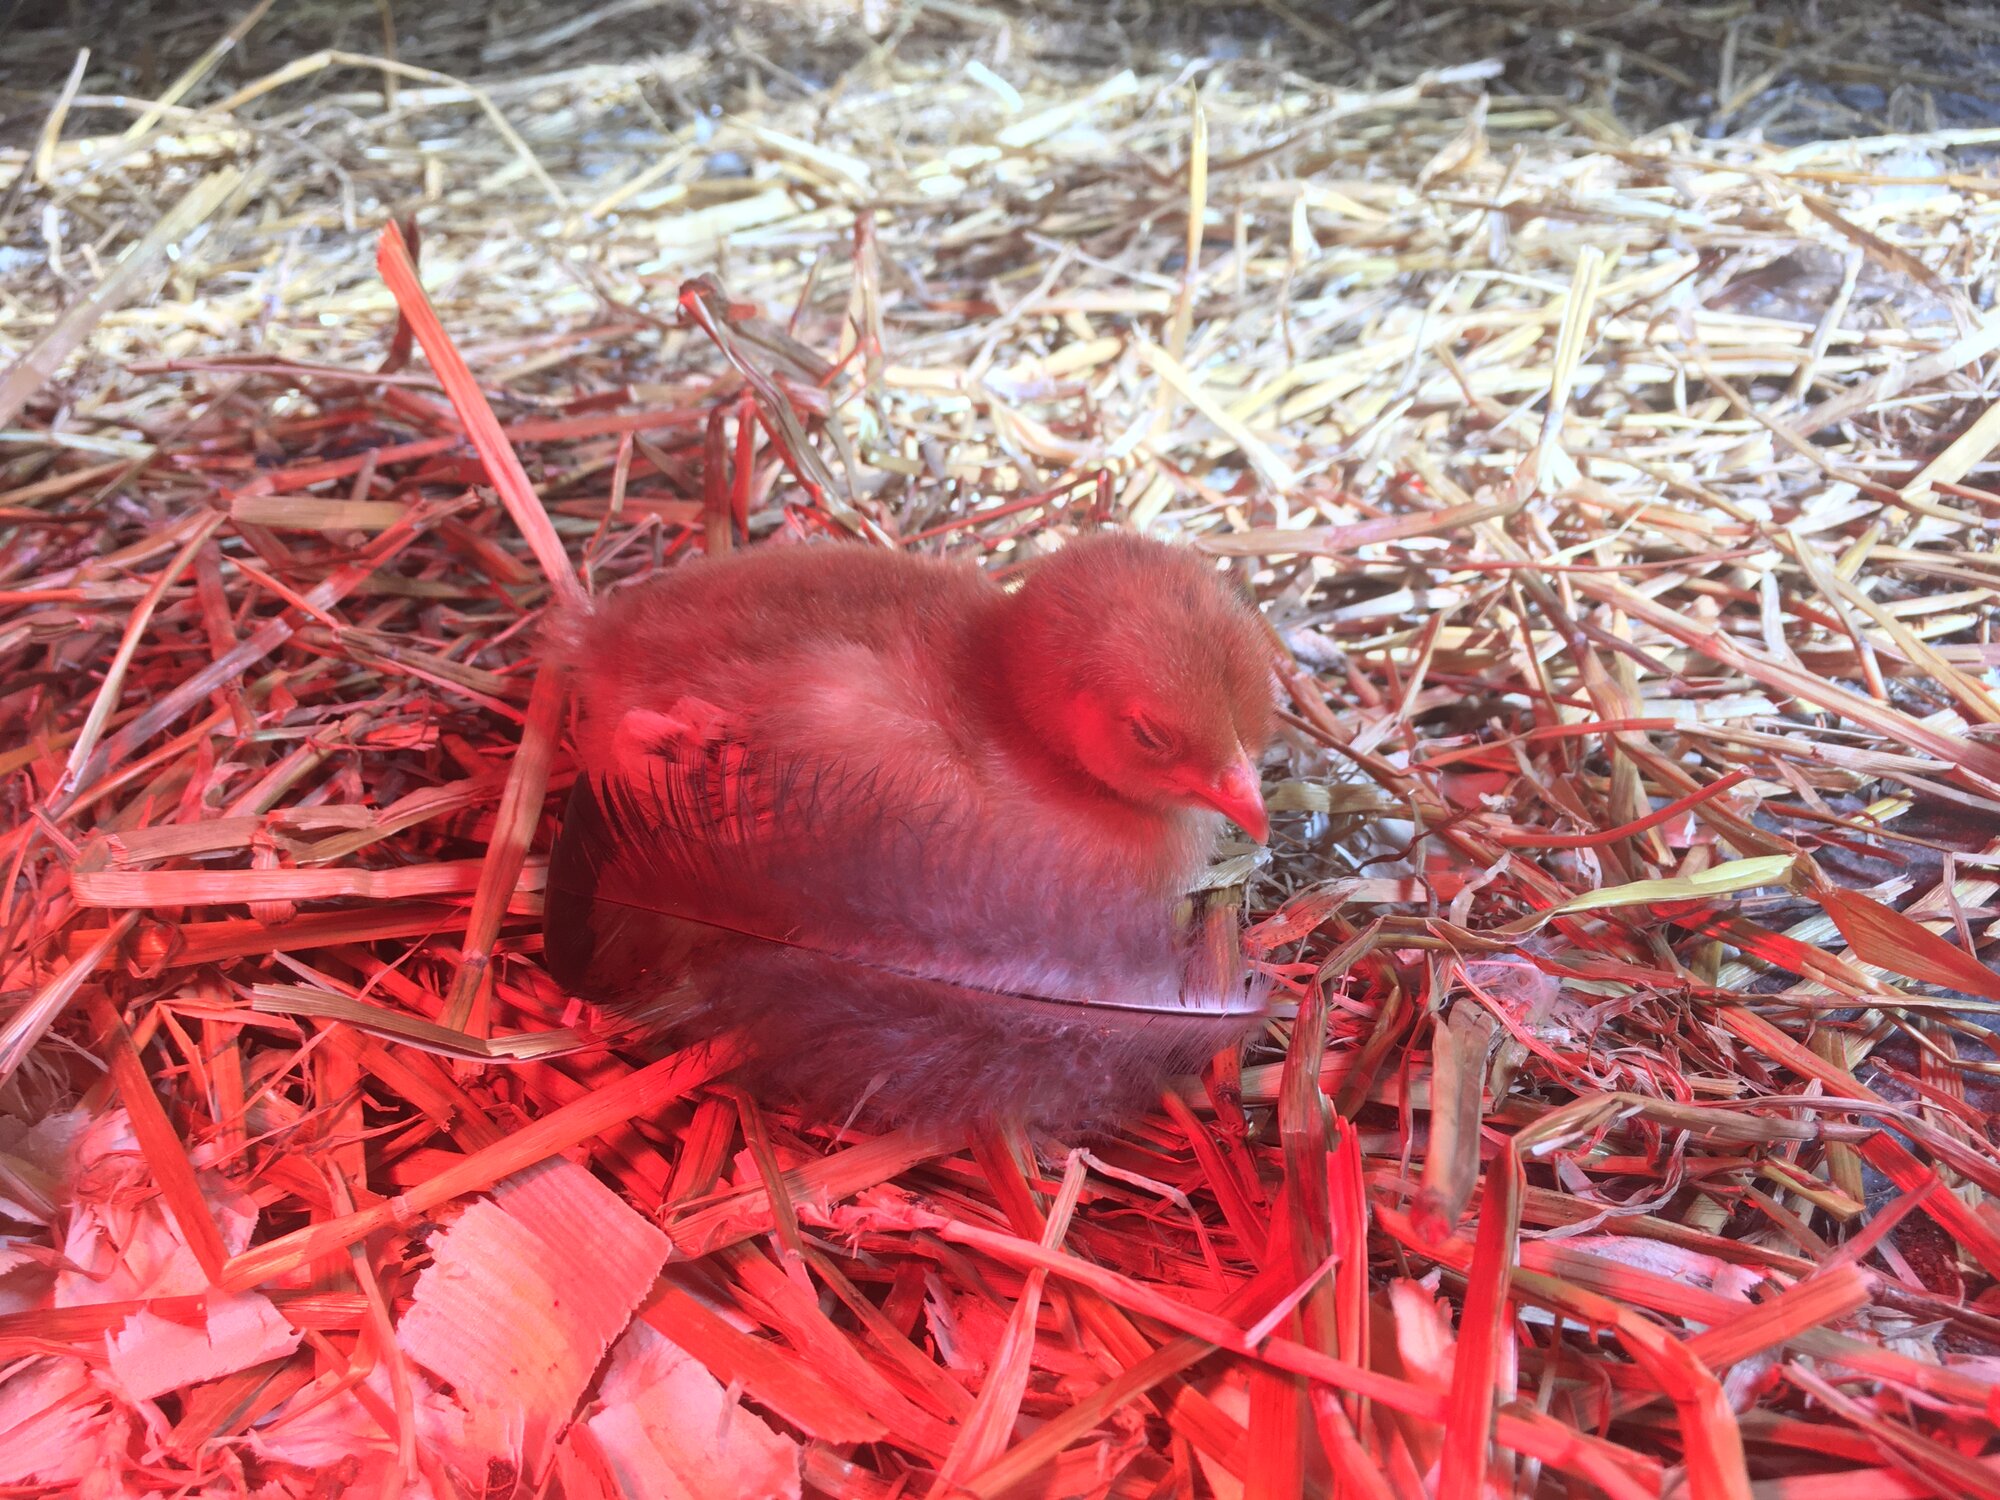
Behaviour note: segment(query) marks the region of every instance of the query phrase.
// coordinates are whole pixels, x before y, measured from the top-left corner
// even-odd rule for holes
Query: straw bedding
[[[1991,938],[2000,846],[1993,279],[1999,193],[1979,14],[1532,7],[1114,11],[921,3],[712,11],[621,0],[587,9],[257,5],[237,17],[17,9],[0,124],[0,798],[0,1484],[8,1494],[1173,1495],[1848,1497],[2000,1494]],[[541,969],[538,915],[550,823],[572,778],[562,683],[533,650],[543,612],[746,534],[918,548],[1006,567],[1102,521],[1182,538],[1253,587],[1286,651],[1286,745],[1266,768],[1276,833],[1217,869],[1286,1012],[1113,1137],[809,1129],[731,1083],[732,1042],[672,1053],[565,996]]]

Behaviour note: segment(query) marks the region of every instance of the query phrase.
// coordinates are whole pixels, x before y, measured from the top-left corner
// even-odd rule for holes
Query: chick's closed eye
[[[1126,723],[1133,738],[1142,749],[1156,756],[1168,756],[1175,749],[1175,736],[1157,721],[1142,713],[1135,712],[1127,714]]]

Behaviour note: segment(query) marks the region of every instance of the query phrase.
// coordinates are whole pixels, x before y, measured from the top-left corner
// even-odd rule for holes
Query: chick
[[[1274,731],[1273,678],[1262,624],[1207,563],[1186,549],[1110,531],[1080,539],[1032,566],[1010,592],[971,566],[846,544],[758,548],[673,569],[558,630],[555,648],[578,674],[580,775],[551,860],[545,954],[558,982],[604,1004],[650,1004],[686,1035],[740,1028],[768,1089],[828,1115],[862,1105],[884,1119],[1010,1113],[1045,1123],[1103,1120],[1152,1096],[1161,1073],[1234,1041],[1259,1011],[1250,989],[1193,958],[1207,950],[1185,895],[1210,858],[1225,815],[1261,841],[1268,826],[1255,768]]]

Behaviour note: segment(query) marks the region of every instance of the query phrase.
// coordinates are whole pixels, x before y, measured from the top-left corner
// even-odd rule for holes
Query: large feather
[[[1262,1011],[1263,993],[1244,979],[1231,911],[1143,899],[1124,889],[1093,889],[1059,861],[1037,860],[917,776],[810,755],[758,755],[728,739],[670,746],[631,775],[579,777],[552,857],[546,911],[546,954],[552,974],[574,992],[610,1006],[656,1008],[667,1023],[694,1033],[736,1027],[748,1034],[765,1085],[826,1115],[861,1107],[885,1119],[1015,1113],[1045,1123],[1101,1121],[1149,1099],[1161,1076],[1237,1041]]]

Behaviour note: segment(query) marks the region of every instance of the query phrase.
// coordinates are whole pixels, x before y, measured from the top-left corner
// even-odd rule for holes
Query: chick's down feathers
[[[676,567],[561,625],[551,645],[577,674],[580,772],[552,855],[545,922],[547,962],[557,982],[598,1003],[655,1014],[683,1038],[740,1030],[760,1088],[833,1118],[859,1107],[883,1121],[1012,1114],[1043,1123],[1100,1122],[1154,1097],[1161,1077],[1238,1040],[1262,1008],[1234,956],[1233,914],[1186,898],[1212,851],[1222,818],[1197,800],[1219,754],[1255,757],[1269,735],[1271,679],[1260,625],[1211,570],[1184,550],[1117,534],[1073,542],[1008,594],[973,567],[847,544],[768,546]],[[1129,755],[1107,772],[1090,736],[1139,714]]]

